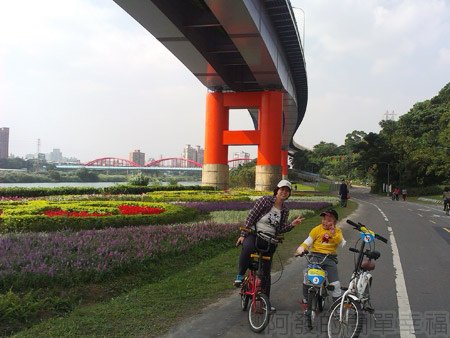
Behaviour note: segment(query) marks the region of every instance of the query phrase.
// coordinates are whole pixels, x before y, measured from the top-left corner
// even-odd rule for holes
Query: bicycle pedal
[[[369,306],[367,306],[363,308],[365,311],[372,315],[374,315],[375,309]]]

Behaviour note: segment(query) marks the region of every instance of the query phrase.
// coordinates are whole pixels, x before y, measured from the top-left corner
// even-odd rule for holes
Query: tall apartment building
[[[145,153],[140,152],[140,150],[134,150],[133,152],[129,153],[129,160],[134,162],[142,166],[146,165],[145,164]]]
[[[187,160],[197,161],[195,162],[203,163],[204,151],[200,146],[192,147],[188,144],[183,150],[182,157],[183,158]],[[187,163],[183,163],[184,166],[188,167],[192,167],[195,165],[194,164],[186,162]]]
[[[204,149],[197,145],[196,147],[197,157],[196,161],[199,163],[203,164],[204,160]]]
[[[8,158],[9,150],[9,128],[7,127],[4,127],[0,128],[0,159],[4,159]]]
[[[50,162],[54,162],[59,163],[63,161],[62,151],[61,153],[60,149],[53,149],[53,151],[48,154],[48,161]]]

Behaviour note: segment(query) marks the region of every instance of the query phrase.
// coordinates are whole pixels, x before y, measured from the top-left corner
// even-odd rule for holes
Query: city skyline
[[[0,35],[0,89],[2,93],[0,125],[11,128],[9,152],[19,156],[37,152],[37,139],[41,139],[41,151],[47,153],[56,148],[85,162],[95,158],[108,156],[126,158],[130,151],[138,149],[157,158],[161,154],[178,154],[185,141],[204,146],[205,98],[207,91],[187,69],[149,33],[113,2],[104,0],[30,1],[0,2],[0,30],[11,33]],[[440,0],[402,0],[391,2],[381,0],[366,2],[351,0],[340,2],[320,0],[312,2],[293,0],[292,5],[303,9],[295,9],[301,37],[305,36],[304,42],[309,92],[308,106],[304,119],[293,140],[309,149],[321,141],[343,144],[346,134],[356,130],[377,132],[386,111],[395,111],[397,117],[408,112],[416,102],[432,98],[449,81],[450,47],[449,2]],[[254,129],[247,111],[233,111],[230,119],[231,129]],[[242,148],[255,157],[256,146]],[[241,148],[230,146],[229,157]]]

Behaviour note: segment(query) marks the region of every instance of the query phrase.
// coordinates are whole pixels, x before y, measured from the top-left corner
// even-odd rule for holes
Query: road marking
[[[423,215],[422,214],[418,214],[418,216],[423,217]]]
[[[436,224],[436,222],[432,220],[429,220],[431,223]]]
[[[450,233],[450,229],[446,228],[442,228],[449,233]]]
[[[419,211],[429,212],[432,210],[428,209],[416,209]]]
[[[398,249],[392,228],[388,224],[387,229],[390,236],[390,240],[393,257],[393,264],[395,271],[395,281],[397,293],[397,298],[399,310],[399,315],[402,319],[399,324],[400,328],[400,337],[403,338],[415,336],[414,325],[412,317],[412,313],[407,292],[405,280]],[[382,215],[384,217],[385,221],[389,222],[388,218],[382,210],[375,204],[371,203],[375,206]]]

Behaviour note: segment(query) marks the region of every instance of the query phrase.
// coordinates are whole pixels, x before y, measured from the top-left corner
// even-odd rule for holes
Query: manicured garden
[[[14,333],[20,336],[114,336],[127,335],[113,323],[100,325],[110,315],[125,315],[128,301],[121,305],[119,300],[134,298],[143,291],[145,296],[130,308],[129,319],[130,323],[151,312],[156,320],[150,320],[131,335],[151,335],[162,332],[181,315],[180,310],[187,308],[190,303],[204,304],[211,298],[229,290],[229,281],[234,273],[238,250],[233,248],[239,225],[243,223],[253,203],[247,191],[227,192],[191,191],[164,191],[150,192],[139,195],[112,195],[108,194],[62,195],[47,197],[24,198],[14,197],[0,200],[0,337]],[[335,197],[305,198],[297,194],[289,203],[292,217],[300,214],[311,217],[337,201]],[[94,317],[97,321],[90,326],[79,319],[73,320],[93,308],[103,308]],[[207,290],[200,292],[189,282],[193,278],[209,280]],[[162,299],[156,290],[164,290],[168,285],[172,285],[171,295]],[[191,277],[192,271],[201,270],[207,265],[211,270],[202,272],[205,276]],[[162,324],[156,324],[161,311],[169,319]],[[140,307],[136,305],[141,302],[146,302]],[[59,316],[68,316],[64,321]],[[222,282],[217,280],[222,275]]]

